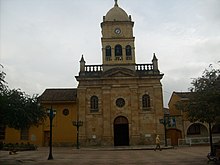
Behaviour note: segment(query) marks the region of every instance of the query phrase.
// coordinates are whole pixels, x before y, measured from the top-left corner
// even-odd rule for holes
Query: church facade
[[[164,136],[164,126],[158,121],[163,118],[163,100],[161,80],[163,76],[158,67],[158,60],[154,54],[150,63],[145,63],[137,64],[135,52],[135,38],[133,34],[133,29],[134,23],[131,18],[118,4],[115,0],[115,4],[107,13],[103,18],[101,25],[101,29],[102,35],[101,39],[102,47],[102,64],[98,65],[87,65],[85,60],[83,55],[80,61],[80,69],[79,74],[75,77],[78,82],[77,88],[57,89],[46,89],[40,97],[40,102],[46,109],[51,108],[56,109],[56,114],[53,120],[53,145],[58,146],[71,146],[76,144],[77,136],[77,129],[73,126],[72,121],[83,121],[83,125],[79,129],[79,140],[81,146],[116,146],[143,145],[154,144],[156,135],[159,134],[163,140]],[[28,142],[36,144],[40,146],[47,146],[49,138],[49,121],[48,119],[38,127],[28,130],[14,131],[10,128],[6,128],[4,139],[6,143],[10,142],[14,143],[24,142]]]
[[[118,6],[117,1],[116,0],[113,8],[111,8],[103,18],[101,25],[102,35],[101,41],[102,43],[102,65],[86,65],[83,55],[80,61],[80,71],[76,79],[79,83],[77,89],[77,97],[79,106],[78,115],[79,119],[83,121],[84,125],[80,129],[80,142],[85,145],[126,145],[149,144],[154,144],[154,140],[157,133],[163,137],[164,132],[163,125],[159,123],[159,119],[163,117],[163,107],[162,86],[160,81],[164,75],[160,73],[158,66],[158,61],[154,53],[152,63],[148,64],[136,64],[135,59],[135,38],[133,34],[133,27],[134,23],[124,10]]]

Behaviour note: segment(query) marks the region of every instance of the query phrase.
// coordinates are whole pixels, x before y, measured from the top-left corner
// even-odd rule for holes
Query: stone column
[[[111,87],[103,87],[102,89],[103,93],[102,94],[103,99],[102,97],[103,104],[102,102],[103,106],[102,104],[103,110],[103,142],[102,140],[103,145],[113,145],[113,138],[112,131],[111,114]]]
[[[129,131],[130,131],[130,145],[137,145],[138,141],[139,143],[140,137],[139,130],[140,132],[139,125],[139,112],[138,105],[139,101],[138,92],[138,88],[137,86],[133,86],[131,87],[130,88],[130,103],[131,107],[130,105],[131,115],[131,121],[128,122],[130,122],[129,125],[131,127]]]
[[[86,129],[87,125],[86,116],[86,88],[80,87],[78,87],[77,90],[78,107],[78,112],[79,120],[82,120],[83,122],[83,127],[82,125],[79,129],[79,140],[81,144],[81,145],[85,145],[86,139]]]

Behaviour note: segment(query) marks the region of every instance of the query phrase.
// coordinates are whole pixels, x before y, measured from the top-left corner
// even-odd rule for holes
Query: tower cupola
[[[135,52],[134,41],[135,39],[133,35],[133,28],[134,22],[132,22],[131,18],[120,6],[119,8],[118,1],[116,0],[114,5],[107,13],[103,18],[103,22],[101,23],[102,33],[102,39],[101,37],[102,45],[102,53],[103,65],[103,69],[106,70],[110,69],[114,67],[125,67],[134,70],[135,62]]]
[[[107,13],[105,17],[105,21],[130,21],[130,19],[126,12],[121,8],[118,6],[117,0],[115,0],[115,4],[113,8],[110,9]]]

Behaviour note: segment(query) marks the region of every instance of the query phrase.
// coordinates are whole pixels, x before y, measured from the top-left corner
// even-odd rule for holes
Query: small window
[[[118,98],[116,101],[116,106],[120,108],[122,108],[125,104],[125,100],[122,98]]]
[[[23,129],[21,129],[20,134],[20,140],[29,140],[29,129],[27,128]]]
[[[174,117],[169,117],[168,120],[168,127],[171,128],[176,128],[176,118]]]
[[[97,112],[98,110],[98,97],[96,96],[92,96],[90,100],[90,107],[91,105],[90,109],[91,107],[91,112],[95,112],[93,111]]]
[[[116,45],[115,48],[115,56],[122,56],[122,46],[120,45]]]
[[[189,127],[187,131],[187,135],[199,135],[200,133],[200,124],[196,123],[198,124],[193,124]]]
[[[142,97],[142,108],[145,110],[149,108],[150,108],[150,96],[146,94],[145,93]]]
[[[69,110],[68,109],[64,109],[63,111],[63,115],[67,116],[68,114],[69,116]]]

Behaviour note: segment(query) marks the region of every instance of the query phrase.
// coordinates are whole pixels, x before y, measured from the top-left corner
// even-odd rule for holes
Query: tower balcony
[[[135,66],[135,70],[138,71],[149,71],[154,69],[153,66],[153,64],[136,64]]]
[[[156,68],[155,69],[153,64],[135,64],[134,68],[135,68],[134,72],[136,76],[141,76],[156,75],[160,75],[160,71]],[[86,76],[87,77],[100,77],[102,76],[104,72],[103,65],[85,65],[83,71],[80,71],[79,76],[82,77]],[[129,68],[130,65],[116,65],[111,68]]]

